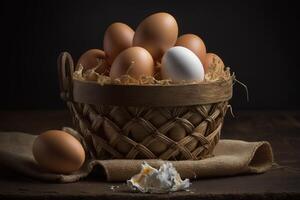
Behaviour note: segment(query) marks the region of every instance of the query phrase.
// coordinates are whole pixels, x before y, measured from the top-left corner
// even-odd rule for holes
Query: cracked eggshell
[[[111,65],[116,57],[124,50],[132,46],[133,37],[134,35],[134,31],[127,25],[123,23],[118,22],[110,25],[106,30],[104,35],[103,46],[104,50],[106,54],[106,58],[107,62]]]
[[[204,69],[202,64],[199,58],[190,50],[184,47],[178,46],[169,49],[164,55],[162,59],[162,64],[161,69],[162,77],[165,79],[170,79],[174,81],[188,80],[191,81],[203,81],[204,77]]]
[[[160,166],[158,170],[154,168],[145,162],[143,162],[141,171],[137,174],[132,177],[131,179],[127,180],[127,185],[133,190],[137,190],[144,193],[166,193],[178,191],[185,190],[190,187],[191,183],[190,183],[189,179],[182,180],[179,174],[171,163],[167,162]]]

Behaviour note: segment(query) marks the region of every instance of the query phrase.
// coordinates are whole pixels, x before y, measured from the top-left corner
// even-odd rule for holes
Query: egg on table
[[[192,34],[185,34],[181,36],[177,39],[175,46],[181,46],[185,47],[189,49],[197,55],[202,63],[204,62],[206,54],[206,47],[202,39],[196,35]]]
[[[174,17],[167,13],[162,12],[151,15],[142,21],[138,26],[135,32],[133,40],[133,46],[139,46],[144,48],[149,51],[155,61],[160,61],[161,58],[165,51],[174,45],[177,39],[178,33],[178,26],[176,21]]]
[[[99,49],[91,49],[82,54],[77,63],[76,69],[79,69],[80,64],[83,68],[83,72],[84,71],[96,68],[95,71],[99,73],[100,74],[104,73],[109,70],[109,67],[105,60],[105,52]]]
[[[204,69],[202,64],[199,58],[190,50],[184,47],[178,46],[169,49],[164,55],[162,59],[161,68],[161,73],[163,78],[166,79],[170,79],[174,81],[188,80],[193,81],[203,81],[204,77]]]
[[[129,75],[134,78],[138,80],[141,76],[153,76],[154,70],[154,62],[151,55],[150,54],[147,50],[141,47],[131,47],[121,52],[114,61],[111,67],[110,73],[110,77],[113,79],[119,78],[123,75]]]
[[[33,154],[35,159],[39,165],[50,172],[58,173],[67,174],[71,173],[77,170],[83,165],[85,158],[85,152],[80,142],[74,137],[67,133],[63,131],[57,130],[50,130],[43,133],[36,138],[33,144]]]
[[[133,37],[134,35],[134,31],[127,25],[123,23],[118,22],[110,25],[106,30],[104,35],[103,46],[104,50],[106,54],[106,59],[109,65],[111,65],[116,57],[117,57],[119,53],[128,48],[132,46]]]

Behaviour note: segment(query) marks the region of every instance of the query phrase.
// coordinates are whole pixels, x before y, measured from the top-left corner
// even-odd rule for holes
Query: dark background
[[[231,103],[235,109],[300,109],[299,86],[299,37],[298,6],[291,1],[280,1],[276,2],[255,0],[256,1],[201,1],[118,1],[50,1],[1,1],[1,48],[2,53],[0,78],[1,82],[0,110],[33,109],[62,109],[64,105],[59,96],[56,61],[57,57],[61,51],[69,51],[76,60],[82,53],[91,48],[102,48],[103,33],[110,24],[117,21],[125,22],[134,29],[147,16],[155,12],[162,11],[169,12],[177,19],[181,33],[194,33],[203,38],[209,52],[217,53],[230,68],[235,72],[238,79],[248,85],[250,96],[250,103],[246,102],[245,92],[239,85],[235,86],[234,97]]]

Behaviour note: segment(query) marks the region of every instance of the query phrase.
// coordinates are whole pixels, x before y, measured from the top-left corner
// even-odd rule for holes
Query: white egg
[[[165,79],[170,79],[175,81],[186,80],[197,80],[202,81],[204,78],[204,69],[202,64],[199,58],[190,50],[184,47],[178,46],[169,49],[164,55],[162,59],[162,66],[161,70],[162,76]]]

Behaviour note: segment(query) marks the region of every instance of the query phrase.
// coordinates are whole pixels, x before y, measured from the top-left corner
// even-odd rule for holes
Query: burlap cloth
[[[81,170],[73,174],[66,175],[49,173],[40,168],[33,158],[32,151],[32,145],[36,136],[19,132],[0,132],[0,164],[27,176],[41,180],[47,181],[68,183],[77,181],[87,176],[92,171],[95,166],[100,166],[95,169],[102,171],[107,181],[125,181],[135,174],[139,172],[141,164],[144,160],[87,160]],[[264,141],[258,142],[248,142],[237,140],[220,140],[215,149],[213,157],[197,161],[172,161],[175,167],[183,178],[198,179],[206,177],[210,177],[231,176],[240,174],[261,173],[265,172],[272,167],[273,161],[273,156],[272,149],[269,143]],[[151,165],[158,168],[164,161],[160,160],[145,160]]]

